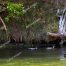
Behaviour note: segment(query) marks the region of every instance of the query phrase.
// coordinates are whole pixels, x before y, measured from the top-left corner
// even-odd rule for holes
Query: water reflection
[[[36,50],[30,51],[32,50],[25,48],[27,49],[16,49],[18,48],[6,49],[5,48],[3,49],[4,48],[0,49],[0,59],[7,58],[7,59],[10,58],[21,51],[23,53],[18,57],[22,58],[31,57],[38,57],[39,58],[43,57],[47,58],[45,57],[53,58],[51,57],[56,58],[57,58],[61,60],[64,60],[65,59],[64,55],[66,52],[66,48],[61,48],[59,49],[55,48],[51,49],[51,50],[43,48],[39,49],[39,48]]]
[[[60,54],[59,52],[60,58],[60,60],[65,60],[66,50],[66,48],[62,47],[60,49]]]

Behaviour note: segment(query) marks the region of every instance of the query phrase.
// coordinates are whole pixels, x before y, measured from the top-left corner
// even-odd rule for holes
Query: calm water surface
[[[38,48],[34,50],[33,50],[26,48],[22,48],[18,49],[17,47],[13,48],[4,48],[0,49],[0,59],[5,59],[6,58],[7,59],[12,57],[20,52],[22,53],[17,57],[15,58],[24,58],[29,57],[27,58],[32,57],[32,58],[35,57],[39,58],[43,57],[48,58],[46,57],[52,58],[50,57],[57,58],[63,58],[65,53],[66,53],[66,48],[62,48],[56,49],[58,48],[51,49],[41,48],[43,49]]]

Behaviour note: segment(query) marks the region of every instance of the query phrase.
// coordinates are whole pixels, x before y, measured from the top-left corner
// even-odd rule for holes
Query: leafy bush
[[[4,19],[7,21],[9,21],[9,18],[15,18],[21,16],[23,16],[24,12],[23,11],[24,9],[23,4],[17,3],[8,2],[7,5],[8,16]]]

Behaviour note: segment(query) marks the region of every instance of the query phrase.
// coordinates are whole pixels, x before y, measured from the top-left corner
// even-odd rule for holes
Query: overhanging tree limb
[[[3,30],[5,30],[7,37],[8,40],[8,33],[6,25],[0,15],[0,20],[3,26],[3,27],[0,28]]]
[[[29,25],[26,26],[26,29],[37,23],[37,22],[41,20],[40,18],[34,21],[34,22],[29,24]]]
[[[0,15],[0,20],[3,25],[3,28],[7,33],[7,29],[5,24],[2,18],[1,17]]]

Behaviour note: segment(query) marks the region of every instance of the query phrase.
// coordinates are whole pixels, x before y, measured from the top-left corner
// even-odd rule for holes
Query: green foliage
[[[4,19],[7,21],[9,21],[9,18],[14,18],[18,17],[23,16],[24,12],[23,11],[24,9],[23,4],[17,3],[7,2],[7,6],[8,16]]]

